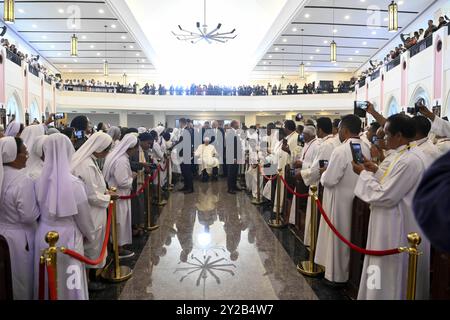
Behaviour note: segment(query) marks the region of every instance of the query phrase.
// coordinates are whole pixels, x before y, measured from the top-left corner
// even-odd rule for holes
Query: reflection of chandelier
[[[204,0],[204,24],[201,26],[200,22],[197,22],[196,24],[198,31],[194,31],[194,32],[183,29],[179,24],[178,27],[182,33],[176,33],[172,31],[173,35],[179,40],[185,41],[189,41],[194,44],[200,42],[198,41],[204,40],[211,44],[213,40],[214,41],[224,43],[230,39],[234,39],[237,35],[232,36],[236,29],[231,30],[233,31],[223,33],[219,33],[219,30],[223,24],[219,23],[215,29],[211,31],[208,31],[208,27],[206,23],[206,0]]]

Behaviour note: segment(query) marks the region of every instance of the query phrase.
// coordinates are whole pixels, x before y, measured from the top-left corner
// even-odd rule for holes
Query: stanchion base
[[[152,226],[146,227],[146,231],[150,231],[148,232],[154,231],[158,229],[159,229],[160,226],[159,225],[156,225]]]
[[[259,200],[256,198],[254,198],[251,203],[255,205],[260,205],[264,203],[264,201],[260,200]]]
[[[275,219],[268,221],[268,225],[273,228],[283,228],[287,225],[283,224],[281,220],[278,221]]]
[[[321,266],[310,262],[311,261],[301,261],[297,266],[297,271],[306,276],[311,277],[320,277],[325,273],[325,269]]]
[[[133,272],[131,268],[127,266],[120,266],[120,276],[116,276],[115,271],[114,264],[111,264],[110,266],[104,269],[101,275],[103,279],[107,280],[107,281],[115,283],[123,282],[129,280],[132,276]]]

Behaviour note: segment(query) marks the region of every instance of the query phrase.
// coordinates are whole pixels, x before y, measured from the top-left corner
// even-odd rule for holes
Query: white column
[[[127,127],[128,125],[128,112],[126,111],[119,111],[119,122],[121,127]]]
[[[245,117],[245,123],[247,127],[251,126],[252,125],[256,125],[256,113],[251,113],[253,114],[246,114]]]

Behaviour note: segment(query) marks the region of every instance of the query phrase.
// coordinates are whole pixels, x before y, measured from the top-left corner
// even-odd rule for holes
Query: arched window
[[[389,118],[391,116],[394,115],[400,113],[399,106],[396,99],[393,97],[390,101],[390,102],[388,106],[388,110],[387,114]]]
[[[14,119],[18,120],[20,122],[22,118],[21,119],[20,109],[16,98],[14,97],[16,96],[11,96],[8,101],[6,110],[7,114],[7,121],[8,123],[12,121]]]
[[[34,102],[30,105],[29,110],[30,120],[30,124],[34,122],[35,120],[40,121],[41,121],[40,119],[41,117],[38,105],[37,105],[36,101],[32,101]]]
[[[415,105],[416,101],[417,103],[419,99],[424,99],[426,106],[431,109],[432,106],[431,103],[429,96],[425,90],[421,87],[419,87],[415,92],[415,93],[413,96],[412,101],[410,101],[410,105],[411,107]]]

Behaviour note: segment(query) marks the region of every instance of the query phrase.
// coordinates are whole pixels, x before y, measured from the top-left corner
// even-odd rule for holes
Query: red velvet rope
[[[105,238],[103,242],[102,250],[100,255],[98,259],[94,260],[91,260],[84,256],[83,256],[76,252],[69,249],[64,249],[63,253],[70,256],[75,259],[92,266],[95,266],[99,264],[104,260],[108,243],[110,234],[111,223],[112,219],[113,205],[112,202],[109,206],[108,215]]]
[[[148,186],[150,182],[156,179],[158,171],[159,171],[159,166],[158,168],[151,177],[149,176],[145,181],[143,186],[135,193],[131,194],[128,196],[120,196],[119,199],[122,200],[129,200],[134,198],[138,196],[143,193]]]
[[[53,301],[58,300],[57,294],[56,279],[56,273],[53,265],[47,265],[48,281],[49,300]]]
[[[329,219],[324,210],[320,201],[317,198],[316,202],[320,212],[322,216],[328,225],[338,238],[348,246],[352,249],[356,251],[361,254],[372,256],[386,256],[393,255],[401,253],[401,252],[398,248],[396,249],[384,250],[378,251],[380,250],[368,250],[360,247],[353,244],[344,237],[334,226]]]
[[[281,179],[283,183],[288,191],[290,193],[294,195],[299,198],[308,198],[309,196],[309,194],[300,194],[296,192],[290,187],[282,175],[281,178]]]
[[[273,181],[277,179],[278,175],[278,174],[273,177],[269,177],[265,175],[264,174],[262,167],[260,165],[259,170],[260,168],[260,172],[264,179],[269,181]]]
[[[43,263],[39,263],[39,295],[38,299],[41,301],[45,300],[45,262]]]

